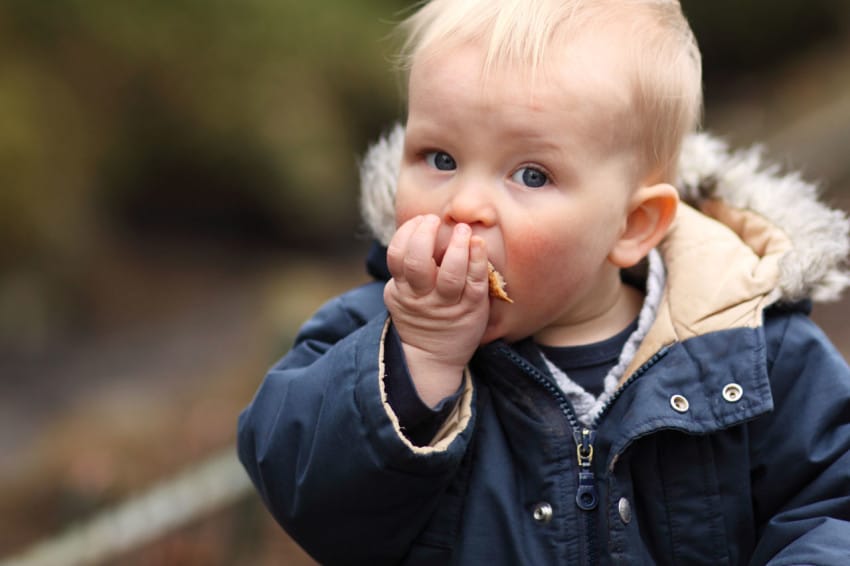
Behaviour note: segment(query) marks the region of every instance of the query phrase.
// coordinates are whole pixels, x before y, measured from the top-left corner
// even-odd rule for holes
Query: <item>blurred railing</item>
[[[0,561],[0,566],[78,566],[99,564],[154,540],[180,527],[233,503],[250,492],[251,486],[248,476],[237,459],[235,447],[231,446],[212,457],[175,476],[155,485],[142,494],[130,498],[112,508],[104,510],[92,518],[70,526],[67,530],[34,545],[20,554]]]

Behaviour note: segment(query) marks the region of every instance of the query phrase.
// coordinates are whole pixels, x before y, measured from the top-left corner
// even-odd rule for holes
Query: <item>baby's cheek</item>
[[[512,270],[521,274],[526,270],[537,271],[563,253],[563,245],[559,242],[554,240],[548,235],[542,234],[537,231],[528,229],[521,232],[522,238],[509,243],[508,257]]]
[[[413,218],[420,214],[415,207],[409,206],[403,201],[397,201],[395,209],[395,217],[396,227],[399,227],[412,218]]]
[[[522,240],[516,243],[509,255],[508,262],[512,279],[508,281],[508,292],[538,297],[542,294],[560,293],[564,287],[572,285],[574,271],[580,271],[580,266],[574,264],[581,263],[575,250],[570,250],[569,238],[560,238],[537,231],[527,230]]]
[[[413,198],[400,188],[396,197],[395,210],[395,216],[396,226],[399,227],[407,221],[417,216],[436,212],[430,209],[424,204],[423,199]]]

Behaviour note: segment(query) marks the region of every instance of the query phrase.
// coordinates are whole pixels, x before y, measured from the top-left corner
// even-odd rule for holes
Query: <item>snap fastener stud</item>
[[[543,502],[536,504],[533,510],[533,516],[534,520],[540,523],[548,523],[552,518],[553,514],[553,510],[552,506],[548,503]]]
[[[683,395],[676,394],[671,397],[670,400],[671,407],[676,411],[680,413],[686,413],[689,409],[689,402]]]
[[[618,502],[618,512],[622,522],[626,524],[630,523],[632,517],[632,513],[630,503],[625,497],[621,497]]]
[[[727,402],[734,403],[738,401],[742,398],[743,394],[743,389],[739,384],[735,383],[731,383],[724,386],[722,392],[722,396]]]

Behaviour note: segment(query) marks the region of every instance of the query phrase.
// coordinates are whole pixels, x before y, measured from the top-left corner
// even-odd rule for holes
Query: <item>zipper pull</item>
[[[592,470],[593,448],[593,444],[595,437],[595,431],[586,428],[576,432],[577,457],[579,468],[579,477],[578,488],[576,496],[576,503],[579,508],[583,510],[588,511],[595,509],[598,503],[598,498],[594,474]]]

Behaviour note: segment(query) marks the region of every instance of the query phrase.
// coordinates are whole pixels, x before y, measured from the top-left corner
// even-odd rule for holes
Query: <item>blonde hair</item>
[[[402,70],[409,70],[417,56],[425,51],[439,53],[469,42],[484,43],[487,47],[483,73],[504,65],[521,66],[534,76],[546,60],[548,50],[564,46],[573,38],[583,33],[596,33],[604,26],[617,33],[625,32],[632,43],[626,56],[631,58],[631,106],[621,131],[625,139],[637,146],[641,164],[641,175],[659,181],[673,181],[683,138],[698,127],[702,109],[701,57],[694,36],[677,0],[431,0],[400,24],[398,29],[406,36],[400,58]]]

